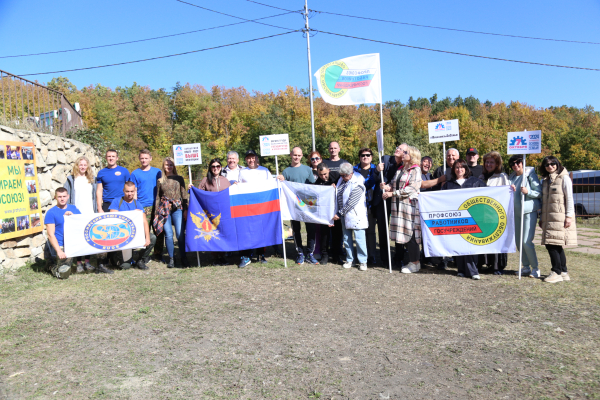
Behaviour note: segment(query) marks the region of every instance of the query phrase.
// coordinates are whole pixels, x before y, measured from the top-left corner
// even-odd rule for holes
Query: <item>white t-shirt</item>
[[[230,182],[231,183],[238,182],[239,180],[239,175],[241,170],[245,169],[245,168],[239,165],[238,165],[236,169],[233,170],[228,167],[225,168],[224,171],[226,173],[226,177]]]
[[[239,176],[238,183],[249,183],[262,181],[272,179],[272,175],[268,169],[262,166],[258,166],[256,169],[245,168],[240,171]]]
[[[456,179],[456,182],[460,185],[461,185],[462,187],[463,183],[467,180],[463,178],[464,179]]]
[[[80,176],[75,178],[74,184],[75,196],[74,203],[78,210],[83,214],[94,213],[93,200],[92,195],[93,191],[93,187],[92,185],[85,176]]]

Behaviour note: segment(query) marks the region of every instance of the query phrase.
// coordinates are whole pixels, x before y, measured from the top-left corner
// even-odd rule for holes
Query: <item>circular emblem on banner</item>
[[[89,245],[95,248],[103,250],[117,250],[122,248],[129,244],[135,238],[136,232],[136,228],[134,222],[129,218],[120,214],[113,214],[107,213],[95,218],[88,223],[84,230],[84,238]]]
[[[345,62],[337,60],[325,65],[320,69],[320,83],[321,87],[330,97],[338,99],[345,95],[349,89],[336,88],[336,84],[341,75],[343,71],[349,69]]]
[[[493,243],[501,237],[507,228],[507,217],[506,212],[501,203],[491,197],[483,196],[477,196],[469,199],[462,203],[458,210],[467,210],[479,228],[481,232],[462,234],[461,235],[465,240],[472,244],[481,246]]]

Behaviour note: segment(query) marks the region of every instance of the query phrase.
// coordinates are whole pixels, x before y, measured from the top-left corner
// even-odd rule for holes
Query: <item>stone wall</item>
[[[30,142],[34,143],[36,150],[36,163],[42,215],[51,207],[56,204],[54,197],[56,189],[63,186],[66,181],[67,176],[71,174],[74,161],[80,156],[85,155],[90,161],[94,174],[101,168],[100,160],[94,148],[78,141],[57,136],[29,131],[14,129],[0,125],[0,141]],[[45,259],[48,255],[45,246],[47,239],[46,230],[40,233],[11,239],[0,243],[0,272],[17,269],[23,266],[29,261],[33,262]]]

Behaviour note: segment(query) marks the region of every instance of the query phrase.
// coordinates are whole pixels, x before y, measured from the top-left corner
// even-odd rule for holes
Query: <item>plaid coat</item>
[[[390,239],[397,243],[404,244],[409,242],[414,232],[416,241],[419,245],[421,242],[421,226],[418,202],[418,194],[421,186],[422,176],[420,167],[414,165],[407,171],[403,169],[398,170],[390,183],[393,195],[392,200],[392,207],[390,229]]]

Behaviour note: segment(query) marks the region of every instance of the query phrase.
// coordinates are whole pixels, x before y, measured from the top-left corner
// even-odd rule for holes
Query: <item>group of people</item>
[[[517,246],[523,253],[523,274],[536,278],[541,277],[533,240],[536,223],[543,229],[542,244],[548,249],[553,271],[544,281],[555,282],[569,280],[563,246],[576,241],[572,185],[566,170],[554,156],[545,157],[539,168],[543,181],[539,179],[533,167],[523,168],[523,156],[512,156],[509,161],[512,172],[509,176],[503,172],[503,162],[499,152],[488,152],[479,166],[479,152],[474,148],[468,149],[464,160],[457,149],[449,149],[445,155],[447,168],[439,167],[432,174],[433,162],[430,156],[422,157],[418,149],[403,143],[395,149],[394,155],[383,157],[380,163],[373,163],[373,151],[367,147],[358,150],[359,162],[354,166],[339,157],[340,143],[333,141],[328,146],[329,157],[325,159],[318,151],[309,152],[307,164],[303,163],[304,154],[299,146],[291,150],[291,163],[276,179],[306,184],[336,186],[337,212],[331,225],[304,224],[307,235],[306,246],[302,243],[301,222],[292,220],[292,234],[296,250],[296,263],[325,264],[329,262],[340,263],[345,268],[351,268],[356,260],[360,270],[367,270],[368,264],[385,266],[389,264],[388,238],[395,243],[395,256],[392,260],[403,273],[419,272],[422,263],[430,263],[441,269],[446,269],[445,260],[439,258],[425,259],[420,247],[422,241],[418,202],[420,191],[451,190],[492,186],[511,186],[515,196],[515,225]],[[110,265],[123,269],[134,267],[144,270],[152,256],[158,261],[162,260],[163,242],[167,248],[169,268],[188,266],[184,243],[190,183],[186,189],[183,177],[178,174],[172,157],[164,158],[162,170],[150,166],[152,158],[148,149],[139,152],[140,167],[131,173],[118,164],[118,151],[108,150],[106,154],[106,166],[94,176],[86,157],[79,157],[63,188],[56,189],[57,205],[47,212],[45,222],[47,226],[51,251],[57,258],[51,269],[52,274],[60,278],[69,277],[72,261],[64,253],[64,216],[71,214],[139,210],[145,214],[145,248],[125,260],[121,251],[102,255],[96,267],[91,266],[89,256],[76,259],[76,272],[114,273]],[[200,173],[198,189],[217,193],[237,183],[254,183],[274,178],[270,171],[260,164],[259,156],[251,149],[244,156],[245,166],[240,165],[238,152],[228,151],[226,167],[218,157],[210,160],[206,173]],[[483,268],[500,275],[507,265],[507,254],[488,254],[477,256],[454,256],[459,275],[476,279]],[[265,263],[265,248],[241,251],[238,267],[245,268],[255,256],[256,262]],[[217,266],[226,264],[225,254],[215,253],[214,262]],[[178,241],[180,262],[176,264],[174,238]],[[521,236],[521,207],[524,207],[523,231]],[[379,238],[379,253],[377,247],[377,231]]]
[[[1,221],[0,228],[0,233],[6,233],[15,232],[15,223],[14,218],[9,218],[11,219],[6,219]]]

